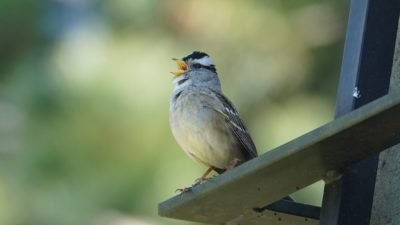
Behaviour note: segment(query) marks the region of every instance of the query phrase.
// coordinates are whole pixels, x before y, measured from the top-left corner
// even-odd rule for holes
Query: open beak
[[[188,71],[188,66],[185,61],[181,60],[182,59],[177,59],[173,58],[172,60],[176,61],[178,68],[179,69],[175,72],[170,72],[176,76],[179,76]]]

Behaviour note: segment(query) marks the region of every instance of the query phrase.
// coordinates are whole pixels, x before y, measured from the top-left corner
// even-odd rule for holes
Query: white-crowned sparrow
[[[196,51],[180,59],[174,59],[177,63],[179,70],[176,72],[171,72],[175,75],[172,81],[175,85],[170,102],[170,123],[171,129],[176,140],[180,146],[187,154],[191,158],[210,167],[199,180],[198,178],[196,184],[204,181],[209,173],[213,170],[220,173],[257,156],[256,148],[242,120],[233,105],[222,93],[220,82],[215,67],[209,55],[203,52]]]

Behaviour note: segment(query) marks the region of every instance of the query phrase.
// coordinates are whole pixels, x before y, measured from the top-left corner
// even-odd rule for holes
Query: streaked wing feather
[[[236,137],[241,144],[246,154],[250,157],[248,158],[253,158],[257,157],[257,151],[253,141],[248,132],[236,109],[234,107],[232,103],[225,96],[220,93],[215,92],[215,94],[218,98],[223,104],[224,108],[224,111],[222,112],[225,116],[232,132]]]

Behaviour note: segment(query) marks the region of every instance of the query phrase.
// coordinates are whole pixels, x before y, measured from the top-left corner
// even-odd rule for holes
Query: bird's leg
[[[211,178],[207,178],[207,177],[213,170],[212,166],[211,168],[210,166],[201,177],[196,179],[194,185],[193,183],[192,187],[205,182],[209,180]]]
[[[189,192],[193,187],[205,182],[206,181],[207,181],[212,178],[207,178],[208,175],[212,172],[213,168],[211,167],[209,167],[206,171],[201,177],[196,179],[195,181],[196,182],[191,185],[193,186],[182,188],[176,189],[176,192],[178,192],[178,191],[182,193]]]
[[[227,164],[225,168],[227,172],[228,171],[232,169],[237,165],[240,160],[241,159],[235,158],[233,159]]]

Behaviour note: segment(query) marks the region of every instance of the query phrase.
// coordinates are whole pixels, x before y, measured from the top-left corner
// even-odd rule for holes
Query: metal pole
[[[337,99],[336,118],[341,116],[388,93],[396,34],[400,8],[400,0],[352,0],[348,25]],[[378,159],[378,156],[373,156],[340,172],[343,175],[341,179],[327,183],[324,190],[324,196],[321,213],[321,225],[369,225]]]

